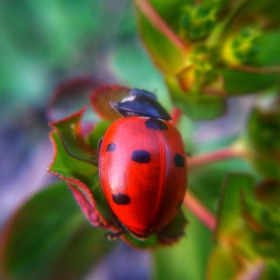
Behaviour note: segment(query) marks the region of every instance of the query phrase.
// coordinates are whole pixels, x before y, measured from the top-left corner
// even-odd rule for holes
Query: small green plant
[[[166,231],[171,235],[175,232],[184,232],[186,236],[169,240],[158,231],[142,241],[125,230],[114,242],[102,238],[109,232],[119,232],[100,186],[98,167],[98,143],[111,123],[122,116],[110,106],[110,102],[118,102],[130,92],[130,87],[117,85],[111,86],[107,85],[97,89],[95,84],[89,79],[71,81],[58,91],[52,102],[52,107],[60,95],[70,96],[73,90],[78,93],[86,89],[93,92],[88,99],[96,120],[88,124],[84,118],[86,107],[62,119],[50,123],[52,130],[50,134],[55,153],[48,171],[63,180],[38,193],[23,205],[6,227],[1,242],[0,263],[3,274],[12,279],[80,279],[90,267],[122,240],[136,248],[150,248],[153,262],[153,278],[158,279],[272,279],[280,279],[280,96],[279,92],[280,72],[280,1],[274,0],[260,1],[244,0],[236,1],[214,0],[195,1],[189,0],[134,0],[134,6],[138,31],[150,57],[162,76],[171,101],[166,106],[170,111],[172,122],[181,132],[188,157],[188,189],[180,212]],[[242,98],[250,94],[254,100],[242,132],[231,139],[222,139],[211,144],[214,148],[210,150],[194,142],[192,136],[197,120],[212,120],[224,114],[229,97]],[[67,184],[82,211],[76,206],[63,181]]]

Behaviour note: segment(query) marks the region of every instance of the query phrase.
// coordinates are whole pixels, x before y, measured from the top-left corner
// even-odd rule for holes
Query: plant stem
[[[141,11],[150,21],[153,26],[164,35],[176,46],[180,49],[186,51],[188,48],[185,44],[183,40],[170,28],[153,7],[149,1],[150,0],[135,0],[136,4]]]
[[[187,191],[184,201],[184,205],[200,220],[207,226],[207,228],[211,230],[212,232],[215,228],[216,224],[216,219],[214,215],[208,211],[200,201],[189,191]]]
[[[197,155],[189,158],[188,161],[188,169],[191,169],[199,167],[209,163],[232,158],[245,158],[246,154],[242,146],[238,145],[233,145],[231,146],[207,153]]]
[[[246,158],[247,156],[246,151],[241,143],[237,142],[236,144],[222,149],[203,154],[191,157],[188,160],[188,168],[189,170],[209,163],[221,160],[233,158]],[[184,205],[207,226],[210,230],[214,231],[216,224],[216,219],[214,215],[208,211],[200,201],[189,191],[187,191],[184,201]]]
[[[175,126],[177,126],[178,123],[182,114],[182,111],[179,109],[175,107],[172,111],[171,114],[171,118],[172,118],[170,122]]]
[[[256,73],[271,74],[279,74],[280,72],[280,68],[278,67],[266,67],[260,68],[262,67],[256,67],[244,65],[237,65],[230,68],[235,69],[243,71]]]

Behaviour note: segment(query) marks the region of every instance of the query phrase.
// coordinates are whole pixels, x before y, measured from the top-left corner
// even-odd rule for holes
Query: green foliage
[[[86,221],[76,204],[70,192],[62,181],[39,192],[21,207],[10,222],[3,235],[0,262],[5,279],[78,279],[84,276],[91,266],[99,261],[100,257],[114,247],[115,243],[100,242],[106,232],[100,229],[91,227]]]
[[[154,275],[154,279],[160,280],[169,279],[183,279],[190,280],[194,279],[201,280],[205,279],[205,268],[207,264],[207,259],[212,247],[210,232],[190,213],[186,213],[189,220],[189,224],[187,228],[186,235],[179,243],[174,245],[171,247],[162,247],[155,251],[153,255],[154,267],[153,271]]]
[[[228,63],[234,65],[250,64],[254,63],[256,59],[259,55],[261,51],[261,47],[258,41],[260,37],[260,32],[257,28],[249,27],[245,27],[239,31],[236,35],[233,35],[231,39],[227,40],[224,49],[224,55],[223,59]]]
[[[247,145],[250,152],[250,158],[253,163],[264,176],[271,178],[280,179],[280,141],[279,143],[280,135],[280,100],[279,95],[270,95],[272,94],[262,97],[262,102],[259,106],[258,103],[255,108],[251,112],[248,122],[247,137]]]
[[[98,123],[88,136],[86,140],[87,140],[89,146],[91,147],[96,151],[98,151],[99,147],[99,143],[101,139],[105,133],[111,123],[110,121],[102,121]]]
[[[262,5],[255,4],[251,1],[202,1],[198,3],[191,1],[163,1],[161,7],[156,0],[150,1],[136,1],[136,6],[138,25],[142,39],[156,65],[165,77],[167,81],[176,80],[177,85],[169,89],[172,100],[176,106],[181,103],[180,109],[192,119],[198,119],[202,118],[211,119],[221,115],[224,110],[213,110],[209,116],[203,108],[198,108],[196,102],[198,94],[203,98],[213,95],[221,100],[216,102],[222,104],[223,98],[232,94],[246,94],[259,91],[277,83],[279,79],[279,53],[273,60],[273,69],[267,71],[266,67],[271,64],[271,56],[267,56],[268,52],[272,47],[273,43],[269,43],[264,39],[270,34],[277,33],[278,19],[271,17],[267,12],[276,1],[271,0]]]
[[[265,203],[258,201],[254,193],[255,191],[254,180],[249,175],[235,174],[230,174],[225,181],[220,203],[218,217],[218,224],[215,233],[216,247],[212,253],[208,267],[207,279],[217,279],[232,278],[239,274],[243,277],[248,277],[251,275],[256,275],[254,279],[276,279],[280,277],[279,256],[279,251],[280,237],[279,233],[280,225],[280,212],[279,203],[277,206],[268,204],[269,199]],[[270,195],[277,195],[279,191],[279,184],[270,190]],[[216,264],[223,262],[222,268]],[[267,192],[264,187],[262,191]],[[264,186],[267,183],[263,182]]]
[[[185,94],[179,86],[176,79],[172,77],[167,77],[166,81],[168,88],[171,94],[171,97],[176,107],[183,111],[187,111],[189,115],[196,119],[203,119],[210,120],[218,114],[221,114],[225,109],[225,105],[224,100],[214,95],[203,95],[199,93],[194,96],[190,96],[189,94]]]
[[[84,110],[83,110],[67,118],[62,121],[51,123],[51,125],[56,132],[62,140],[64,147],[69,155],[74,158],[77,158],[83,161],[90,162],[94,162],[96,159],[96,155],[92,149],[87,145],[82,136],[81,127],[80,123]],[[60,160],[63,161],[63,159]]]
[[[137,8],[137,18],[141,25],[139,25],[139,31],[141,36],[145,42],[154,62],[159,69],[165,73],[170,74],[168,75],[173,75],[179,71],[181,67],[182,62],[185,59],[184,50],[180,49],[173,41],[168,38],[154,27],[145,14],[144,14]]]
[[[227,92],[231,95],[241,95],[247,93],[253,94],[259,90],[263,90],[268,87],[272,84],[276,83],[279,79],[279,74],[275,73],[266,73],[268,74],[253,72],[248,72],[240,70],[236,70],[220,69],[219,72],[223,77],[225,84],[225,88]]]
[[[210,34],[214,27],[217,19],[217,2],[219,1],[209,1],[196,6],[190,5],[184,6],[181,21],[181,36],[187,39],[194,40],[202,39]]]

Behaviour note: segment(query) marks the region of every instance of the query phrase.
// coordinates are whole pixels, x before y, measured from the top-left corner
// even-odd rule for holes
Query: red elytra
[[[134,115],[130,112],[126,117],[115,121],[110,126],[104,136],[100,146],[99,167],[100,180],[103,192],[112,211],[122,225],[134,235],[141,238],[145,238],[152,234],[161,230],[171,222],[178,212],[185,196],[187,181],[187,162],[183,142],[179,131],[170,123],[166,120],[149,116],[144,116]]]

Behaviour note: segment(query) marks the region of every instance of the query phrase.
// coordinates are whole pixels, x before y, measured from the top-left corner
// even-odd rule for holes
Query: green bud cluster
[[[211,52],[204,47],[203,46],[199,46],[192,50],[191,57],[192,64],[195,65],[194,70],[194,74],[196,82],[196,84],[201,86],[207,84],[207,83],[212,81],[215,75],[215,66],[213,62],[212,61],[212,56]]]
[[[215,4],[215,0],[207,3],[203,3],[195,7],[189,5],[184,7],[183,14],[181,18],[181,33],[182,37],[186,39],[195,40],[202,39],[208,36],[214,27],[217,19],[217,14],[218,10]]]
[[[260,45],[259,40],[261,33],[257,28],[247,27],[238,32],[237,34],[226,41],[225,46],[223,50],[223,58],[231,65],[240,65],[252,63],[256,61],[261,50],[261,46]]]

